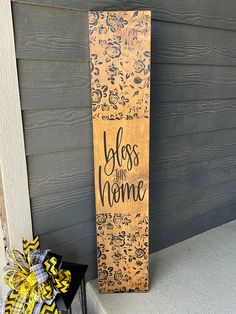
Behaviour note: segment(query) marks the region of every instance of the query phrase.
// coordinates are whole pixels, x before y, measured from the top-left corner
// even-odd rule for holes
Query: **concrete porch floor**
[[[150,257],[150,293],[140,293],[99,295],[97,287],[97,281],[93,280],[87,283],[88,314],[193,314],[231,314],[236,313],[236,221],[234,221],[196,236],[153,254]]]

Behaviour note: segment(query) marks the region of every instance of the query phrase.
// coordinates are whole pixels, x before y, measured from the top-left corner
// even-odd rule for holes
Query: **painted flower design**
[[[129,99],[127,97],[123,96],[122,95],[120,103],[124,106],[129,102]]]
[[[106,19],[106,23],[111,31],[114,32],[115,32],[118,22],[118,20],[116,16],[112,14],[108,14]]]
[[[112,108],[116,109],[118,108],[116,104],[118,103],[119,99],[118,90],[116,89],[113,91],[110,90],[109,99],[109,103],[114,107]]]
[[[98,24],[99,16],[99,12],[93,11],[91,12],[89,12],[89,25],[92,26],[96,26]]]
[[[119,236],[113,236],[112,239],[111,243],[115,246],[117,247],[121,247],[124,246],[125,242],[124,236],[123,238],[120,234]]]
[[[114,225],[110,222],[109,221],[106,225],[107,229],[110,230],[114,228]]]
[[[110,81],[113,86],[115,82],[115,77],[117,76],[119,72],[118,73],[118,68],[114,66],[113,62],[112,64],[107,67],[106,72],[108,76],[108,81]]]
[[[121,53],[121,50],[119,44],[116,42],[109,42],[105,49],[105,54],[106,54],[111,58],[113,59],[116,58],[120,57]]]
[[[107,103],[103,103],[102,106],[102,111],[108,111],[110,107]]]
[[[102,98],[102,94],[101,90],[97,89],[93,90],[95,91],[92,91],[91,95],[92,99],[92,103],[94,104],[98,104],[100,103]]]
[[[145,64],[142,62],[144,61],[138,60],[136,62],[135,60],[134,66],[134,70],[136,73],[140,73],[145,70]]]
[[[102,253],[100,247],[100,246],[97,246],[97,256],[99,259],[102,255]]]
[[[119,271],[116,271],[114,275],[114,278],[120,285],[123,277],[123,275],[121,270],[117,270]]]
[[[145,255],[145,251],[143,249],[139,248],[137,250],[136,248],[135,254],[137,258],[141,258]]]
[[[118,72],[118,68],[114,66],[114,64],[110,65],[109,65],[106,70],[106,72],[108,75],[109,76],[116,76]]]
[[[115,214],[113,220],[116,225],[120,225],[122,222],[122,215],[120,214]]]
[[[108,276],[108,271],[106,270],[100,270],[98,273],[98,279],[99,281],[103,281],[107,280]]]
[[[92,53],[90,55],[92,77],[94,77],[95,85],[102,93],[103,102],[100,101],[100,95],[93,94],[95,101],[93,104],[93,118],[105,120],[131,120],[149,117],[149,104],[150,100],[145,95],[144,91],[150,87],[150,55],[149,44],[150,40],[149,36],[150,18],[150,14],[144,11],[134,11],[130,14],[129,12],[116,12],[109,11],[105,12],[92,12],[90,20],[90,40]],[[101,86],[104,84],[108,85],[107,96],[103,92]],[[142,42],[147,42],[145,51],[136,47],[142,47]],[[93,49],[96,45],[99,46],[99,50]],[[114,88],[118,91],[117,93]]]
[[[122,17],[119,19],[119,26],[122,28],[129,23],[128,22],[128,21]]]
[[[100,286],[104,287],[104,291],[108,291],[107,288],[109,286],[113,292],[128,291],[138,291],[144,289],[139,286],[147,287],[147,281],[144,282],[142,278],[138,274],[142,274],[142,270],[146,268],[147,252],[146,248],[147,240],[146,242],[147,236],[146,231],[148,220],[146,216],[142,216],[138,214],[134,216],[130,214],[125,215],[120,213],[109,213],[105,214],[97,214],[97,220],[99,217],[98,230],[98,244],[99,242],[98,255],[100,268],[99,269],[99,278]],[[123,284],[129,282],[134,274],[137,274],[137,282],[136,280],[133,289],[127,290],[125,286],[120,286]],[[105,235],[110,242],[110,248],[102,242]],[[126,225],[126,231],[121,231],[123,225]],[[108,266],[111,260],[113,261],[112,268]],[[112,230],[106,227],[111,224],[113,226]],[[131,222],[135,220],[134,227]],[[123,269],[124,264],[127,269]]]
[[[98,214],[96,220],[97,224],[101,225],[105,223],[106,223],[107,218],[107,214]]]
[[[149,117],[149,92],[148,88],[150,83],[150,53],[149,49],[150,37],[150,13],[145,11],[121,12],[95,12],[90,17],[90,53],[92,80],[93,119],[104,120],[140,119]],[[143,215],[125,214],[129,209],[122,209],[122,213],[101,213],[96,216],[97,220],[98,261],[99,269],[98,276],[102,292],[111,292],[142,291],[147,288],[146,272],[147,266],[148,250],[146,246],[148,235],[147,217]],[[106,245],[103,244],[106,238]]]
[[[115,252],[112,256],[112,258],[116,261],[117,261],[121,260],[122,256],[119,252]]]

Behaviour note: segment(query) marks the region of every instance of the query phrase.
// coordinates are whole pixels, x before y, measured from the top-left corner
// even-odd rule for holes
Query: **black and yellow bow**
[[[4,270],[4,282],[11,288],[5,303],[5,314],[28,314],[51,313],[57,314],[58,310],[55,302],[55,298],[58,293],[66,293],[68,290],[71,278],[70,271],[57,268],[58,261],[55,256],[50,256],[49,249],[41,253],[40,250],[39,239],[37,236],[31,243],[23,239],[23,254],[13,248],[8,255],[8,264]]]

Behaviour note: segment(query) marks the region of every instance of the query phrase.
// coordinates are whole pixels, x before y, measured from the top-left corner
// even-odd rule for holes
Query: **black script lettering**
[[[106,131],[105,130],[103,134],[104,146],[104,151],[105,161],[104,172],[107,176],[111,176],[115,170],[116,166],[122,167],[126,167],[128,171],[132,171],[133,165],[137,166],[139,163],[139,158],[138,145],[133,145],[133,147],[128,143],[124,145],[122,145],[123,133],[123,129],[124,128],[120,127],[117,132],[115,144],[115,148],[110,147],[108,150],[107,143]],[[122,161],[126,161],[126,165],[124,166]]]
[[[101,201],[103,208],[105,205],[105,198],[107,198],[107,201],[110,207],[113,207],[114,203],[118,203],[120,201],[125,202],[126,200],[141,201],[143,200],[146,192],[146,188],[144,188],[144,183],[141,179],[136,186],[134,183],[130,184],[126,182],[121,184],[120,185],[116,182],[112,184],[108,181],[105,181],[103,185],[103,183],[101,170],[102,168],[103,167],[99,166],[99,192]]]

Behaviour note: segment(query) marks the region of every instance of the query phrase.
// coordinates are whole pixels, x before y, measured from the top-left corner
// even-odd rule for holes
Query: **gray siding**
[[[92,137],[88,51],[87,9],[152,9],[152,55],[151,150],[150,233],[151,251],[155,251],[236,218],[236,76],[236,4],[235,0],[219,1],[217,6],[214,0],[150,0],[135,1],[101,0],[16,0],[12,2],[20,89],[28,169],[34,233],[40,235],[44,247],[50,247],[66,259],[90,264],[90,277],[96,274],[96,248]]]

